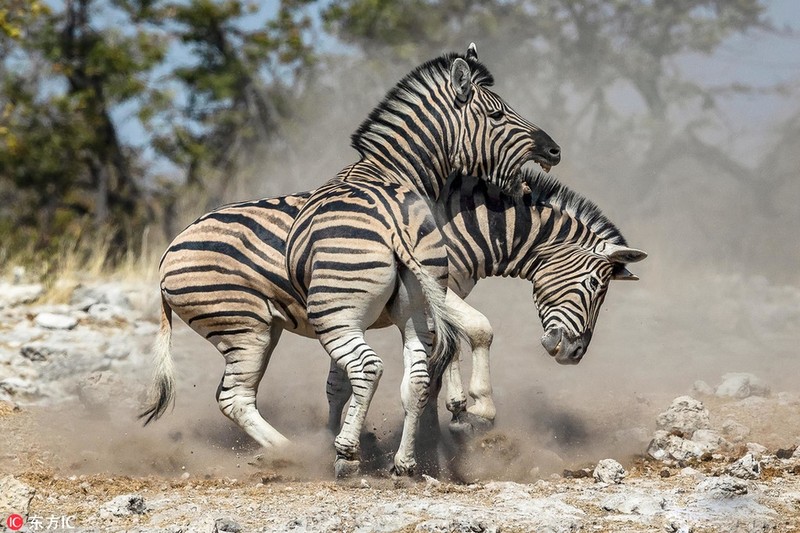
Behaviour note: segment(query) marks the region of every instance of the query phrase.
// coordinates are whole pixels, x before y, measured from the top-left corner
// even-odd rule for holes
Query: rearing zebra
[[[309,325],[303,301],[299,300],[283,269],[286,236],[300,209],[309,201],[309,192],[277,199],[236,204],[202,216],[175,239],[161,260],[162,324],[156,351],[155,400],[143,414],[148,422],[160,417],[174,397],[174,380],[169,350],[172,310],[217,347],[226,359],[225,373],[217,393],[220,409],[264,447],[285,443],[286,439],[259,415],[255,401],[257,388],[282,329],[310,336],[317,334]],[[353,143],[363,158],[340,174],[341,182],[383,198],[395,186],[393,207],[384,212],[403,217],[403,198],[421,214],[422,195],[437,195],[450,171],[470,171],[512,189],[518,185],[520,165],[532,159],[547,168],[561,159],[558,147],[545,133],[516,115],[501,99],[487,88],[493,80],[471,46],[466,56],[446,55],[420,66],[393,88],[354,136]],[[393,242],[417,253],[416,244],[427,240],[427,246],[434,248],[435,237],[425,238],[427,216],[417,216],[404,235],[395,233]],[[446,266],[446,256],[424,267],[441,271],[428,276],[438,280],[442,294],[445,283],[441,272]],[[426,325],[417,325],[424,337],[429,335]],[[429,290],[428,301],[439,298]]]
[[[373,395],[382,374],[382,361],[366,341],[365,332],[385,311],[404,336],[404,376],[401,386],[401,398],[406,415],[400,445],[394,460],[394,472],[401,474],[411,473],[416,464],[414,443],[420,416],[428,398],[431,380],[437,380],[455,353],[458,328],[444,304],[448,274],[447,255],[432,216],[415,216],[409,208],[431,214],[424,199],[437,197],[450,173],[468,173],[513,191],[518,182],[522,165],[534,156],[548,165],[560,159],[560,150],[546,134],[514,113],[503,100],[486,87],[492,78],[477,61],[473,45],[464,58],[449,54],[420,66],[391,92],[353,136],[353,146],[361,153],[361,160],[341,171],[336,178],[313,193],[297,217],[287,237],[287,274],[296,292],[306,305],[309,321],[319,342],[351,383],[353,394],[341,430],[335,439],[337,475],[349,473],[358,466],[360,455],[360,434]],[[426,306],[433,325],[434,338],[425,317]],[[416,268],[406,259],[417,258]]]

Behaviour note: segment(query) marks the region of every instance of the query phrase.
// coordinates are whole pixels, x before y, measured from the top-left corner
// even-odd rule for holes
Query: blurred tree
[[[570,135],[566,153],[581,153],[586,160],[596,160],[594,155],[630,149],[629,161],[640,164],[666,160],[681,152],[700,153],[711,148],[698,132],[715,118],[717,97],[726,93],[725,88],[709,89],[683,76],[675,61],[689,53],[710,54],[730,35],[755,30],[773,30],[764,17],[764,0],[719,1],[715,0],[507,0],[486,2],[475,0],[333,0],[323,14],[327,27],[346,42],[357,45],[369,60],[385,61],[389,58],[414,64],[431,55],[431,49],[463,50],[470,41],[476,41],[482,55],[489,51],[493,71],[513,72],[512,82],[533,88],[527,93],[534,116],[544,116]],[[723,151],[716,148],[714,156],[738,173],[746,170]],[[647,193],[648,182],[640,179],[638,193]],[[639,142],[618,142],[624,138]],[[618,105],[622,93],[625,104]],[[641,110],[631,114],[631,107]]]
[[[191,60],[172,68],[171,78],[180,82],[180,102],[171,114],[150,116],[150,125],[157,133],[154,139],[155,148],[186,172],[186,184],[201,190],[209,207],[218,205],[225,197],[226,189],[241,168],[243,158],[253,151],[281,141],[279,122],[291,114],[291,102],[303,80],[308,77],[315,58],[314,52],[304,36],[311,24],[308,13],[303,10],[311,0],[282,0],[273,17],[262,26],[247,25],[247,16],[261,20],[259,3],[240,0],[191,0],[187,2],[164,2],[150,12],[151,20],[161,23],[188,50]]]
[[[38,246],[48,246],[53,238],[67,234],[76,237],[85,231],[85,214],[92,217],[94,231],[111,232],[114,244],[123,245],[140,231],[149,218],[143,196],[136,150],[122,141],[112,115],[113,109],[132,101],[148,90],[146,75],[164,56],[165,49],[162,40],[142,26],[132,24],[124,28],[98,29],[105,14],[94,0],[66,0],[59,11],[37,2],[19,2],[13,11],[17,20],[24,20],[24,31],[14,31],[14,20],[0,38],[0,46],[7,51],[1,64],[2,90],[0,101],[3,110],[2,143],[0,147],[0,180],[7,182],[3,190],[12,191],[20,201],[4,213],[5,225],[26,235],[35,234]]]

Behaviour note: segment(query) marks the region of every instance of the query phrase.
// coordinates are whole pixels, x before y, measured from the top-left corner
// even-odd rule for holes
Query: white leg
[[[446,407],[452,414],[454,419],[467,409],[467,399],[462,385],[460,361],[460,354],[456,354],[447,367],[442,378],[442,383],[443,387],[446,391]]]
[[[470,306],[451,291],[447,293],[447,305],[456,310],[470,340],[473,361],[469,392],[475,403],[467,408],[469,413],[491,422],[496,417],[496,410],[493,402],[489,358],[490,348],[493,338],[493,331],[491,325],[485,316]],[[455,397],[460,387],[460,371],[457,367],[446,375],[448,390],[448,401]],[[455,391],[451,391],[450,387],[456,387]]]
[[[365,341],[363,331],[347,331],[337,330],[334,334],[320,335],[319,340],[331,357],[345,372],[352,388],[352,396],[342,428],[333,442],[337,453],[335,468],[336,476],[342,477],[356,473],[360,459],[360,435],[366,416],[368,408],[383,371],[383,362]]]
[[[427,361],[433,336],[427,331],[427,323],[424,316],[408,322],[404,332],[404,375],[401,385],[401,399],[405,413],[402,437],[394,462],[394,473],[398,475],[413,475],[416,464],[416,438],[422,412],[428,400],[430,381]]]
[[[262,446],[266,448],[288,445],[290,441],[263,419],[256,406],[256,397],[259,384],[264,374],[272,352],[282,332],[282,327],[274,325],[267,332],[257,333],[252,331],[243,333],[220,335],[221,340],[217,342],[217,347],[225,358],[226,363],[223,377],[217,391],[217,399],[220,410]]]
[[[352,388],[345,372],[332,359],[326,385],[326,393],[328,401],[329,410],[329,414],[327,427],[333,436],[337,435],[341,428],[342,414],[352,393]]]

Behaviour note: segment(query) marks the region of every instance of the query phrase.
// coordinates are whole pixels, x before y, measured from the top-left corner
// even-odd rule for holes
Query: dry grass
[[[45,292],[41,298],[42,302],[55,304],[67,302],[74,289],[82,283],[104,281],[155,283],[158,261],[164,245],[152,237],[148,229],[142,234],[140,246],[124,250],[114,249],[113,234],[111,230],[63,240],[50,251],[35,250],[31,246],[13,253],[0,248],[0,258],[6,267],[0,273],[1,277],[21,277],[23,281],[37,281],[44,284]]]

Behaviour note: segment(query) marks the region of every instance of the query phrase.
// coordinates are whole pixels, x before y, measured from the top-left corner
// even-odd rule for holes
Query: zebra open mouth
[[[543,159],[543,158],[536,157],[532,160],[536,163],[546,172],[550,171],[552,167],[553,166]]]

